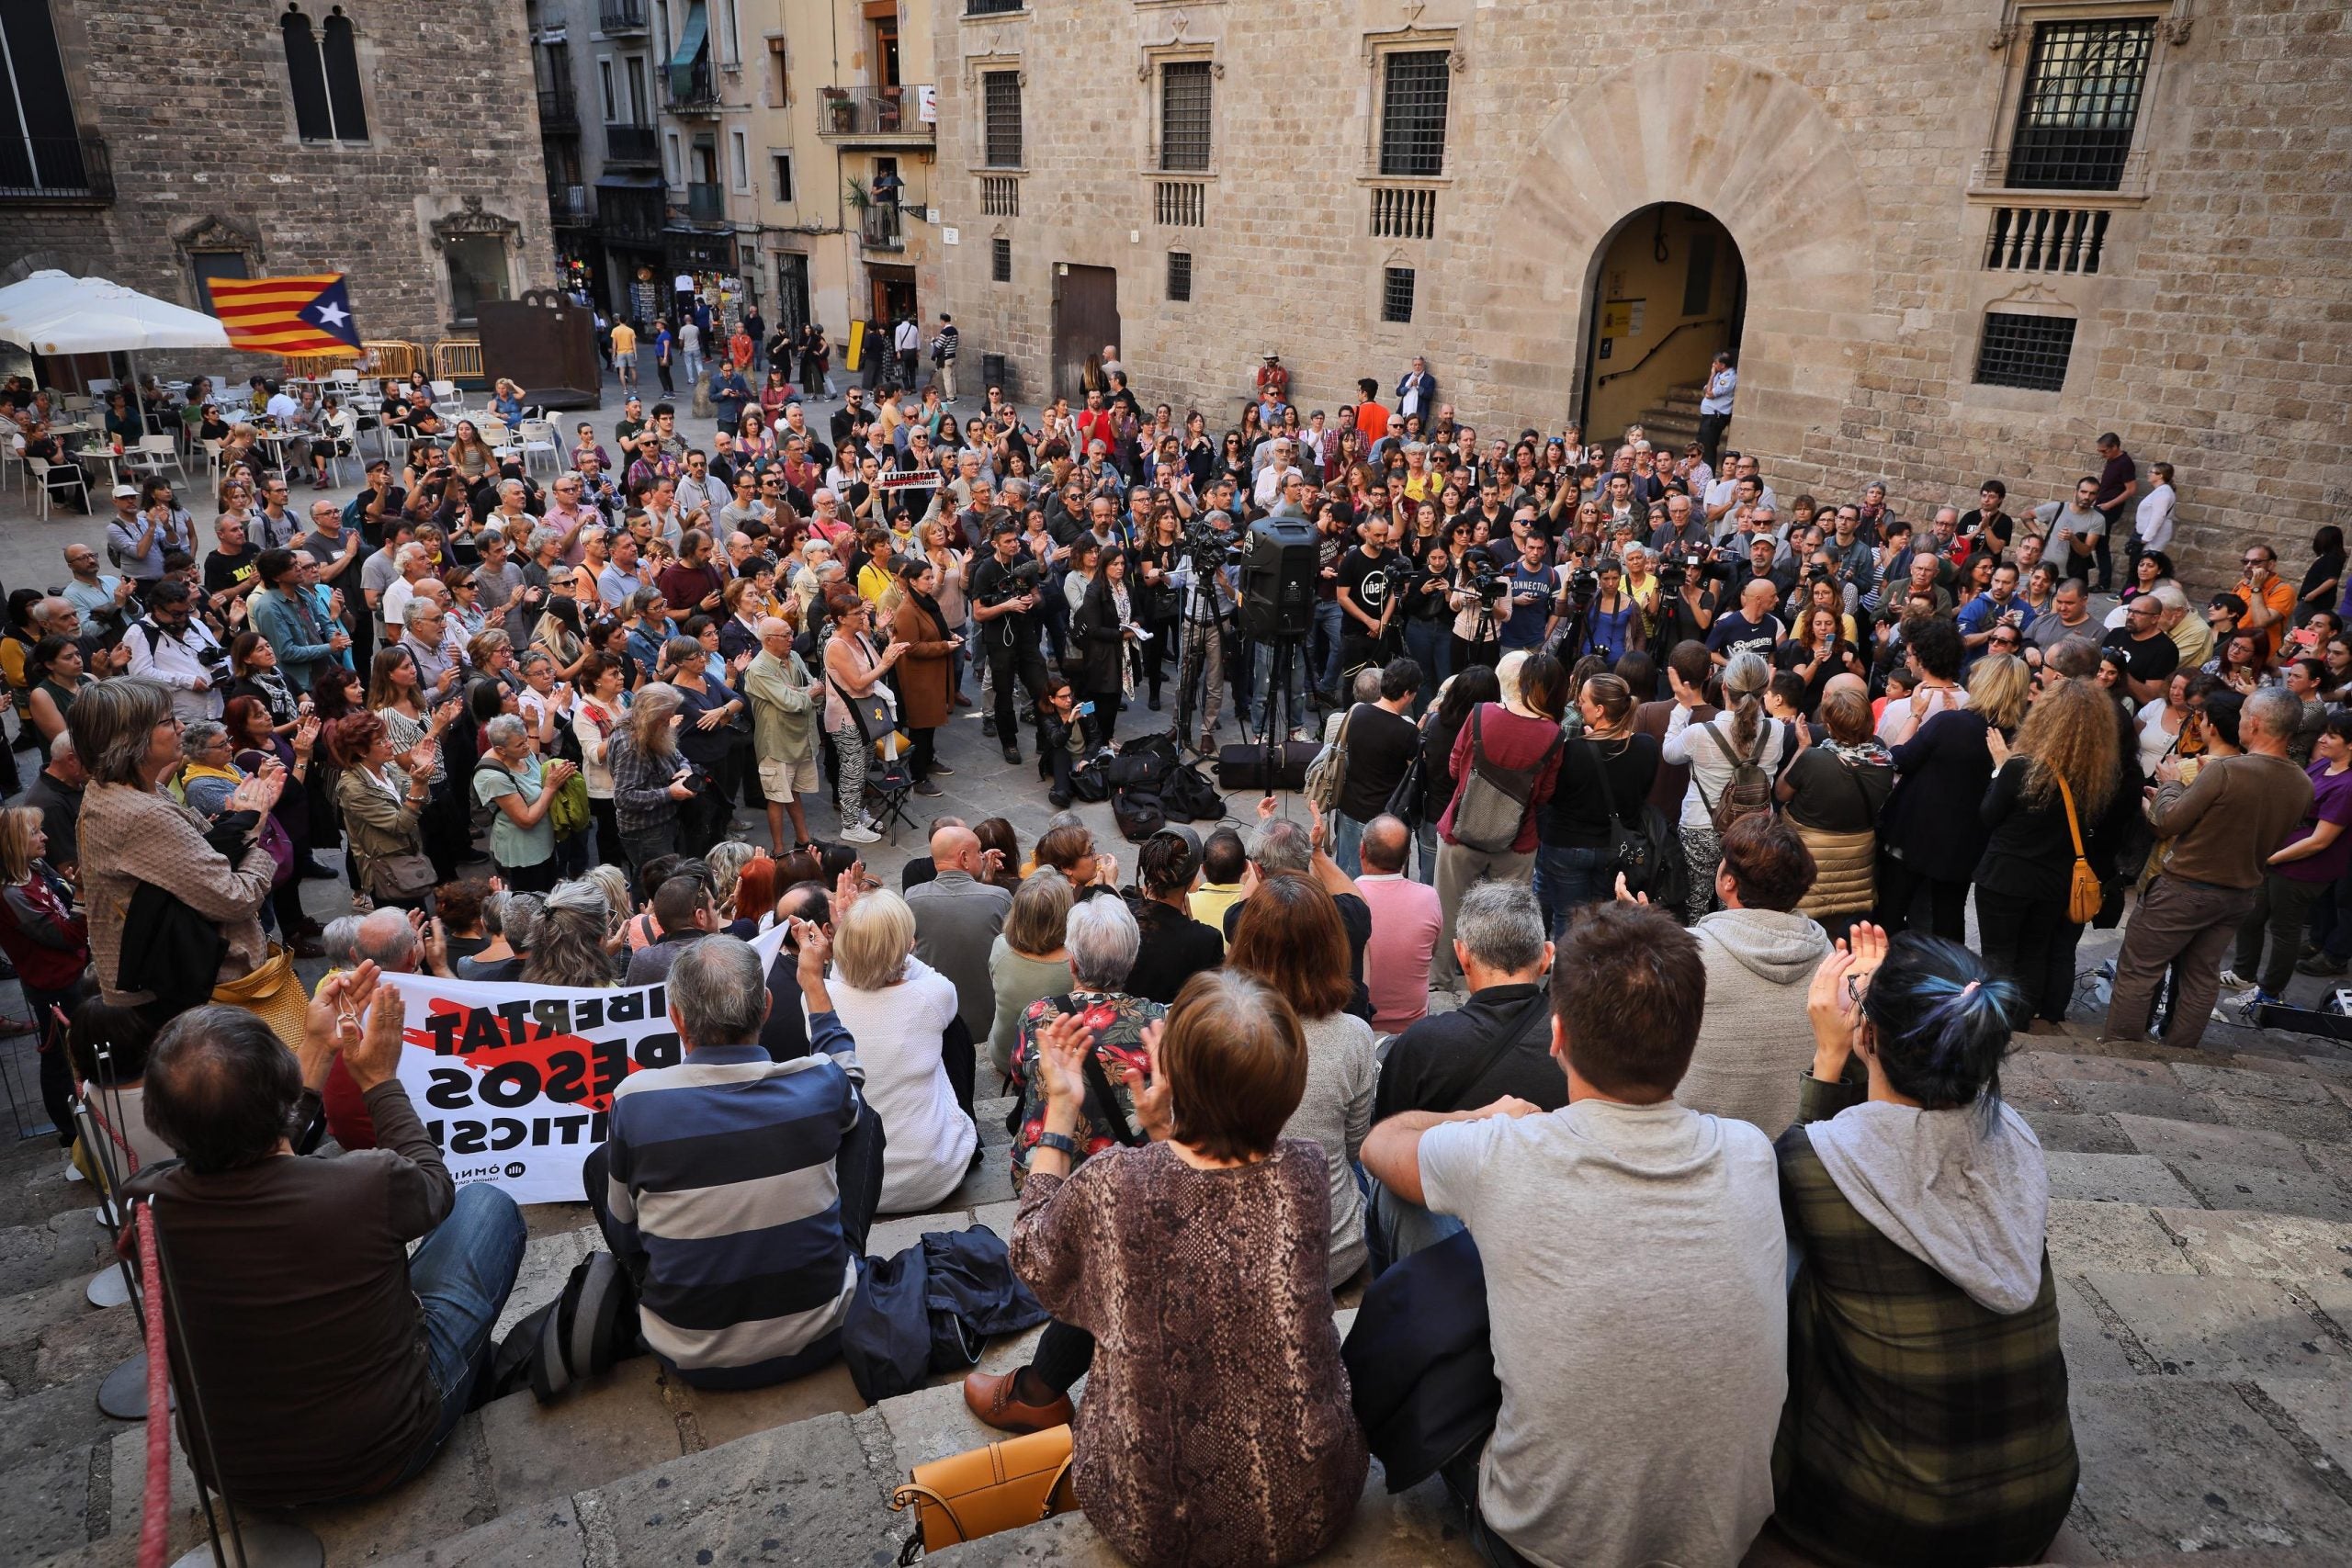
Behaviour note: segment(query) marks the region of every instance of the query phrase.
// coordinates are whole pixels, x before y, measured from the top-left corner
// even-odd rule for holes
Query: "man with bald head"
[[[905,897],[916,922],[915,956],[947,977],[956,987],[959,1014],[974,1041],[989,1038],[993,1020],[993,995],[988,955],[1011,908],[1012,893],[981,879],[997,866],[998,852],[983,851],[974,831],[959,823],[937,826],[929,842],[935,877],[909,889]]]
[[[814,747],[814,705],[823,698],[823,682],[814,680],[793,647],[793,627],[787,619],[766,615],[755,625],[761,649],[745,670],[741,686],[752,710],[754,749],[775,853],[785,854],[784,819],[789,814],[796,848],[811,840],[799,795],[822,788]]]

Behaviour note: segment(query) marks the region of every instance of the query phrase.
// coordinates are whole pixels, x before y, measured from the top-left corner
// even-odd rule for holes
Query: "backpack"
[[[1160,794],[1174,764],[1152,741],[1165,741],[1167,737],[1153,737],[1131,743],[1107,767],[1114,818],[1125,840],[1135,844],[1147,841],[1162,828],[1166,819]]]
[[[1759,720],[1757,737],[1747,758],[1738,757],[1712,720],[1701,727],[1732,769],[1732,775],[1715,800],[1708,803],[1702,787],[1700,792],[1702,804],[1707,804],[1713,829],[1719,836],[1746,817],[1773,809],[1772,777],[1760,764],[1766,743],[1776,732],[1773,720]]]
[[[1220,818],[1224,813],[1224,800],[1207,776],[1195,764],[1179,763],[1170,773],[1161,789],[1161,807],[1166,819],[1188,822]]]
[[[1334,812],[1345,787],[1348,761],[1347,739],[1353,711],[1351,707],[1331,742],[1321,750],[1308,765],[1304,782],[1304,792],[1312,805],[1327,815]]]
[[[1453,808],[1452,840],[1468,849],[1487,853],[1510,852],[1527,815],[1536,778],[1555,761],[1565,739],[1556,733],[1542,757],[1530,768],[1506,769],[1491,763],[1484,754],[1482,734],[1483,704],[1472,716],[1471,769]]]

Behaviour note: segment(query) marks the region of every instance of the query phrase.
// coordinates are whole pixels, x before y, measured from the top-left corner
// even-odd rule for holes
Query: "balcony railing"
[[[552,88],[541,88],[537,92],[542,132],[576,133],[580,127],[574,94],[568,85]]]
[[[1430,239],[1434,233],[1437,190],[1424,186],[1373,186],[1371,190],[1371,235],[1375,238]]]
[[[689,221],[696,223],[723,223],[727,221],[725,193],[721,186],[715,184],[691,183],[686,187],[686,200],[684,207],[684,215]]]
[[[1989,270],[2092,275],[2099,273],[2111,213],[2109,209],[2064,207],[2002,206],[1994,209],[1989,224],[1985,267]]]
[[[626,243],[650,243],[660,240],[666,217],[659,192],[628,187],[606,186],[598,191],[596,202],[600,230],[607,238]]]
[[[592,225],[594,220],[594,208],[588,186],[576,185],[565,186],[550,186],[548,189],[549,208],[555,224],[559,227],[582,227]]]
[[[928,143],[935,139],[934,127],[918,118],[914,89],[903,87],[826,89],[820,124],[820,134],[831,141],[876,141],[887,144]]]
[[[699,116],[715,115],[719,106],[719,96],[715,75],[707,54],[687,66],[672,65],[663,72],[668,106],[673,112]]]
[[[659,161],[658,135],[654,128],[647,125],[610,124],[605,127],[607,163],[651,165]]]
[[[608,37],[644,32],[648,27],[648,17],[644,0],[599,0],[599,29]]]
[[[905,243],[900,211],[894,206],[872,205],[865,209],[861,220],[860,231],[862,243],[869,250],[903,251]]]
[[[1154,181],[1154,220],[1157,225],[1166,227],[1204,227],[1205,184],[1198,181]]]
[[[1009,176],[981,176],[980,181],[982,216],[1019,216],[1019,180]]]
[[[109,152],[106,141],[97,137],[0,137],[0,203],[10,205],[72,204],[97,205],[111,202],[115,193]]]

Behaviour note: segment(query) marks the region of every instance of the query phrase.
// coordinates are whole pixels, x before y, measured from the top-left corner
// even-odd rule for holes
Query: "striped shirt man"
[[[604,1228],[616,1254],[639,1284],[640,1329],[650,1350],[692,1386],[725,1389],[761,1387],[800,1375],[834,1360],[855,1288],[867,1214],[844,1215],[835,1161],[860,1118],[863,1075],[851,1035],[830,1009],[810,1017],[811,1055],[779,1064],[755,1043],[693,1049],[680,1065],[632,1073],[614,1092],[605,1151]]]

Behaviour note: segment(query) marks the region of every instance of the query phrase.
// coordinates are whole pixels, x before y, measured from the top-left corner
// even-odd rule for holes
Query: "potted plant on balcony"
[[[827,86],[820,89],[820,95],[824,101],[826,122],[832,132],[839,134],[852,134],[855,129],[855,107],[845,87]]]

